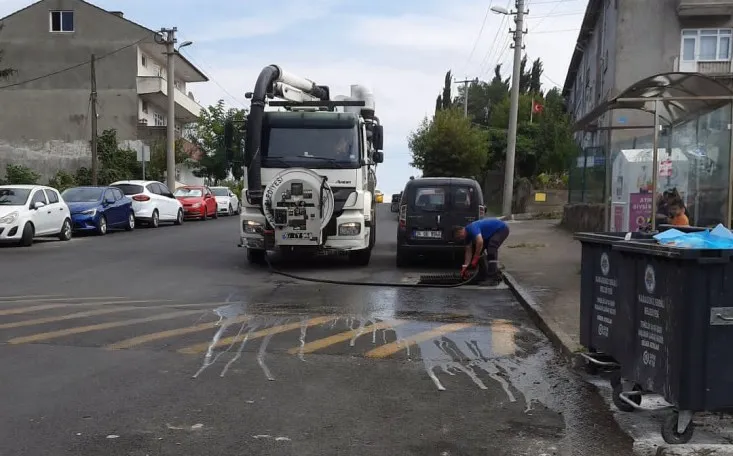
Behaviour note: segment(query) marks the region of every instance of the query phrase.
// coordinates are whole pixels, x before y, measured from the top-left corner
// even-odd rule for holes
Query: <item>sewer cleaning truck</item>
[[[249,263],[265,263],[268,251],[278,250],[286,256],[293,253],[310,254],[345,254],[353,265],[368,265],[376,237],[376,165],[383,162],[383,128],[375,114],[375,106],[373,94],[362,85],[350,85],[350,95],[331,96],[329,87],[286,72],[276,65],[269,65],[260,72],[253,91],[246,96],[252,101],[247,120],[244,144],[244,184],[240,217],[240,246],[246,248]]]

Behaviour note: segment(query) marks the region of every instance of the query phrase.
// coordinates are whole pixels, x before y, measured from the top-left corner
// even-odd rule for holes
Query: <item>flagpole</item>
[[[533,97],[531,100],[530,118],[530,124],[532,124],[533,120],[534,102]]]

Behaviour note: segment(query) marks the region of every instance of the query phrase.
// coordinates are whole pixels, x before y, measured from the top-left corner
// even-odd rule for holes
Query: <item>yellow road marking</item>
[[[497,357],[512,355],[518,350],[515,342],[515,336],[518,331],[518,328],[508,320],[495,320],[491,325],[491,350],[493,355]]]
[[[56,295],[19,295],[17,296],[0,296],[0,302],[8,300],[11,302],[15,302],[16,300],[32,298],[36,299],[43,298],[57,298],[60,296]]]
[[[389,329],[407,323],[402,320],[395,320],[393,321],[384,321],[369,325],[359,329],[348,331],[310,342],[301,347],[295,347],[288,350],[289,354],[309,353],[349,340],[357,336],[367,334],[374,331],[382,329]]]
[[[200,310],[190,310],[188,311],[181,311],[162,314],[141,318],[132,319],[98,324],[71,328],[61,330],[42,333],[21,337],[14,338],[8,341],[9,344],[14,344],[33,343],[61,337],[119,327],[170,319],[191,315],[200,314]]]
[[[103,315],[119,312],[136,310],[140,307],[114,307],[112,308],[108,308],[62,315],[58,316],[47,317],[0,324],[0,329],[5,329],[14,328],[37,325],[48,323],[68,320],[72,319]]]
[[[384,358],[392,355],[412,345],[439,337],[446,334],[475,326],[471,323],[455,323],[440,326],[431,330],[425,331],[391,343],[372,349],[364,355],[369,358]]]
[[[325,323],[333,320],[333,317],[318,317],[307,320],[295,322],[290,324],[281,325],[268,328],[256,332],[245,334],[240,334],[236,336],[232,336],[219,340],[215,345],[215,347],[225,346],[237,343],[243,341],[245,337],[249,340],[263,337],[272,334],[277,334],[293,330],[298,329],[304,326],[309,327]],[[211,343],[202,343],[180,349],[178,352],[185,354],[197,354],[205,352],[209,349]]]
[[[213,329],[223,324],[236,324],[245,322],[251,318],[249,315],[235,318],[219,321],[200,324],[188,327],[159,332],[144,335],[120,341],[105,347],[112,350],[127,349],[139,345],[158,340],[198,332]]]
[[[159,300],[140,300],[136,301],[108,301],[88,303],[72,303],[50,304],[46,304],[35,306],[14,308],[10,309],[0,310],[0,316],[10,315],[14,315],[44,310],[68,307],[76,307],[100,305],[121,304],[148,303],[157,302],[162,302]]]
[[[42,297],[30,299],[19,299],[7,301],[3,301],[6,303],[12,303],[35,302],[53,302],[76,301],[82,301],[105,300],[122,300],[128,298],[124,297],[113,296],[111,297],[97,297],[75,298],[42,298]]]

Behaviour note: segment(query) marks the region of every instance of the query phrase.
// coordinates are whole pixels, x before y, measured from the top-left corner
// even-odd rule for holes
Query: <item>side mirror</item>
[[[375,149],[379,151],[383,149],[383,125],[373,125],[372,139],[373,143]]]
[[[373,154],[373,159],[375,163],[383,163],[384,159],[384,153],[381,151],[375,151]]]
[[[109,205],[114,204],[114,200],[112,199],[105,199],[104,202],[105,205]]]
[[[46,204],[42,202],[39,201],[39,202],[34,203],[33,209],[37,210],[45,206]]]
[[[232,149],[234,137],[234,123],[230,120],[226,120],[224,126],[224,144],[226,161],[230,163],[233,159],[233,151]]]

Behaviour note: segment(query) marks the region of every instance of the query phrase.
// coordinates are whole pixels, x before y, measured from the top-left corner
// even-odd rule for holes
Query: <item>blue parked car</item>
[[[132,231],[135,227],[135,219],[131,199],[123,194],[120,189],[113,187],[74,187],[64,191],[61,196],[70,209],[73,225],[73,230],[77,232],[84,231],[93,231],[100,235],[105,235],[109,229],[118,228]]]

